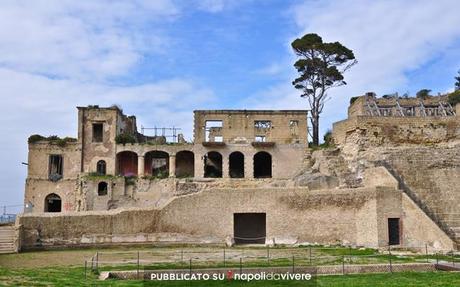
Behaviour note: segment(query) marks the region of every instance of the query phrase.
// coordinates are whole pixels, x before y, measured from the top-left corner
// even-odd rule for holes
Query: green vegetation
[[[46,137],[43,136],[38,134],[33,134],[35,135],[31,135],[28,139],[28,143],[31,144],[36,143],[40,141],[47,141],[51,144],[54,144],[63,147],[67,145],[67,143],[70,143],[77,142],[76,138],[67,137],[61,138],[55,135],[50,136]]]
[[[422,99],[423,100],[428,98],[431,97],[431,90],[429,89],[423,89],[419,90],[416,94],[416,98]]]
[[[126,144],[130,143],[132,144],[137,142],[137,140],[135,136],[131,134],[127,133],[122,133],[118,135],[117,135],[115,139],[115,142],[118,144]]]
[[[92,180],[110,180],[118,178],[117,176],[111,175],[102,175],[96,172],[91,172],[83,176],[83,179]]]
[[[456,91],[449,94],[448,99],[448,101],[454,108],[456,104],[460,103],[460,90],[456,90]]]
[[[169,286],[253,286],[257,287],[270,286],[309,286],[305,281],[253,281],[249,282],[233,281],[164,281],[120,280],[98,280],[96,275],[88,271],[86,280],[84,267],[61,267],[9,269],[0,266],[0,286]],[[460,286],[460,273],[434,272],[404,272],[399,273],[365,274],[347,275],[321,276],[317,278],[317,286],[385,286],[393,287],[400,286],[425,286],[429,287],[442,286]]]

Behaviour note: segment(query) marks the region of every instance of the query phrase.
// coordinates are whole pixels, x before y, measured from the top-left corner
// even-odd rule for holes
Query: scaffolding
[[[141,134],[147,137],[163,137],[165,138],[167,142],[178,143],[179,139],[181,128],[174,127],[155,127],[157,126],[151,127],[147,127],[141,126]],[[153,131],[153,135],[145,135],[146,131]]]

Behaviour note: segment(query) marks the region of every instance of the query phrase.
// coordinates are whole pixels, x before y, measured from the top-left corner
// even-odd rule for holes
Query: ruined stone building
[[[135,117],[126,115],[117,107],[78,107],[78,135],[77,139],[35,136],[29,138],[28,172],[25,191],[26,212],[17,219],[21,249],[53,246],[164,242],[295,244],[337,244],[374,247],[396,246],[418,248],[426,244],[435,249],[456,249],[460,238],[460,176],[460,104],[452,108],[442,96],[425,99],[377,98],[375,94],[370,93],[353,99],[346,120],[333,124],[334,147],[318,150],[309,148],[307,141],[307,110],[194,110],[194,142],[185,142],[181,135],[174,133],[172,139],[160,134],[150,136],[138,132]]]

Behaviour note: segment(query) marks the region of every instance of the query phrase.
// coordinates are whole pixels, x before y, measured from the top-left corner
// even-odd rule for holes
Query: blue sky
[[[0,119],[1,123],[0,154],[3,164],[0,168],[0,205],[22,203],[26,168],[19,163],[27,161],[27,137],[32,134],[76,136],[76,106],[92,104],[106,105],[119,104],[127,114],[137,114],[139,126],[177,126],[182,128],[189,140],[192,136],[192,110],[212,108],[245,108],[302,109],[308,106],[291,85],[296,73],[292,65],[295,59],[289,45],[293,39],[309,32],[319,33],[325,41],[339,41],[354,51],[359,63],[345,75],[349,85],[333,90],[320,122],[323,133],[334,122],[345,118],[349,98],[372,90],[380,94],[397,92],[415,94],[419,89],[428,88],[436,92],[446,92],[453,88],[453,78],[460,66],[460,2],[455,0],[382,1],[378,0],[306,1],[249,0],[231,1],[224,0],[88,1],[51,0],[10,1],[0,1]]]

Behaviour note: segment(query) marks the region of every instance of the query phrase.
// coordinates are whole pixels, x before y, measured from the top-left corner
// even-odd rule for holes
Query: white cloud
[[[104,79],[108,77],[125,73],[137,63],[142,57],[142,53],[147,50],[161,52],[167,44],[167,38],[159,36],[154,30],[148,35],[142,34],[142,27],[151,22],[173,18],[180,12],[169,0],[149,1],[57,1],[1,1],[0,6],[0,66],[22,71],[58,77],[84,79]]]

